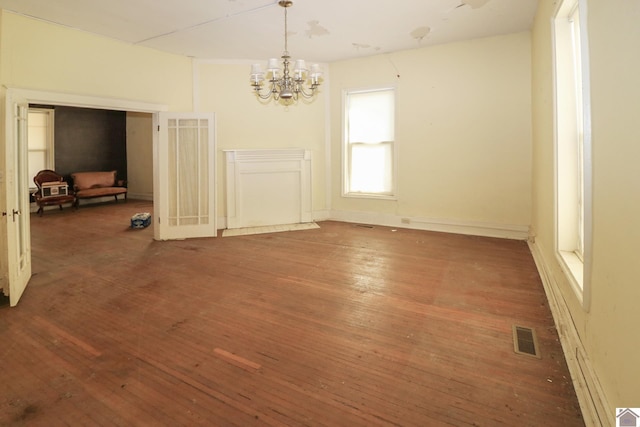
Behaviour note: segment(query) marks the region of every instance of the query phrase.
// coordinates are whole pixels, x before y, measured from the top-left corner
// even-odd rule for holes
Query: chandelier
[[[251,84],[258,98],[265,100],[273,100],[282,104],[289,105],[297,101],[301,96],[307,99],[312,98],[317,94],[317,90],[321,83],[322,73],[318,64],[313,64],[310,70],[306,68],[305,61],[300,59],[295,60],[292,72],[290,71],[291,59],[288,50],[287,8],[293,5],[293,0],[281,0],[277,3],[284,8],[284,50],[282,56],[282,68],[280,68],[277,58],[272,58],[268,60],[266,73],[262,71],[260,64],[253,64],[250,73]],[[266,77],[268,84],[264,86]]]

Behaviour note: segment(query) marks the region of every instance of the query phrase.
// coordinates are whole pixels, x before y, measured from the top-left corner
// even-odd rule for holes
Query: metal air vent
[[[513,325],[513,329],[514,351],[518,354],[522,354],[540,358],[535,330],[531,328]]]

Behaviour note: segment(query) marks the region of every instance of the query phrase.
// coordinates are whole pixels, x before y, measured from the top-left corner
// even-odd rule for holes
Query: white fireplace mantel
[[[226,159],[226,197],[227,229],[239,228],[312,222],[311,191],[311,151],[298,148],[290,149],[252,149],[224,150]]]

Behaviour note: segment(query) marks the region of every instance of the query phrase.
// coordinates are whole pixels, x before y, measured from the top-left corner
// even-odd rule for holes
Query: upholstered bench
[[[123,180],[117,180],[117,171],[111,171],[105,172],[101,171],[99,172],[77,172],[71,174],[76,201],[76,208],[79,204],[79,200],[93,198],[109,196],[114,196],[117,203],[118,195],[122,195],[126,201],[127,191],[126,182]]]

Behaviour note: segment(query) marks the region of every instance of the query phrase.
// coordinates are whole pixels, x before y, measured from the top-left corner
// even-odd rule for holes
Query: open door
[[[10,306],[16,306],[24,291],[31,276],[30,218],[28,185],[27,144],[27,122],[28,104],[26,100],[14,98],[10,90],[7,92],[6,119],[6,138],[5,167],[6,175],[5,179],[7,204],[5,214],[6,221],[7,251],[6,260],[8,271]]]
[[[157,142],[154,152],[154,162],[157,166],[154,170],[154,194],[155,208],[154,239],[159,240],[180,239],[198,237],[212,237],[217,235],[216,219],[215,146],[215,115],[211,113],[158,113],[158,131]]]

